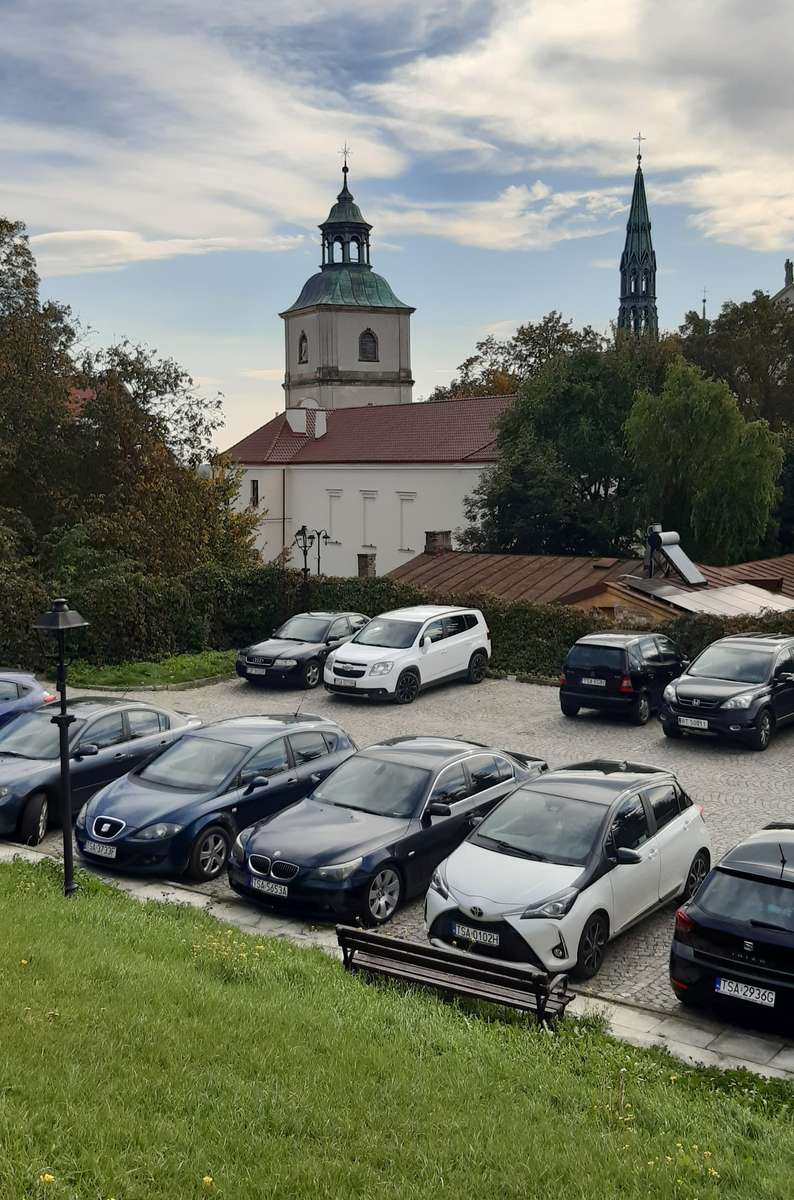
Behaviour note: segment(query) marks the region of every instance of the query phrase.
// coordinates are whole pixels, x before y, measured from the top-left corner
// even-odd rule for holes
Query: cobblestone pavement
[[[632,760],[673,768],[695,801],[702,805],[719,854],[770,820],[794,817],[794,729],[780,735],[762,755],[737,746],[694,737],[674,742],[665,739],[656,720],[639,729],[622,719],[582,713],[574,722],[560,716],[556,689],[491,679],[476,687],[456,683],[424,693],[412,706],[402,707],[332,696],[321,690],[308,694],[279,688],[260,690],[238,679],[216,685],[155,696],[164,705],[199,714],[205,721],[243,713],[293,711],[302,700],[302,711],[331,715],[363,746],[385,737],[412,733],[454,735],[545,757],[551,767],[598,756]],[[611,945],[605,964],[596,979],[576,989],[607,998],[673,1012],[678,1008],[667,983],[667,962],[675,905],[642,922]],[[389,930],[397,936],[423,938],[421,902],[408,905],[393,921]],[[209,885],[195,886],[217,902],[232,896],[222,880]],[[42,848],[57,853],[60,833],[50,832]],[[130,697],[153,699],[152,693],[130,692]],[[306,926],[295,921],[297,933]]]

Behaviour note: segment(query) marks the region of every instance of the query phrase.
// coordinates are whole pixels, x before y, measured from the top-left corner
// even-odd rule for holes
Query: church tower
[[[652,246],[651,229],[641,163],[641,135],[638,135],[637,165],[624,249],[620,261],[620,303],[617,328],[635,333],[648,332],[654,337],[658,336],[658,319],[656,303],[656,257]]]
[[[326,220],[320,225],[322,258],[320,270],[308,279],[295,303],[279,315],[284,319],[286,364],[284,382],[286,408],[332,409],[411,402],[413,382],[410,358],[410,315],[416,310],[398,300],[387,281],[372,270],[370,236],[372,226],[365,220],[348,187],[348,166],[345,152],[342,188]]]

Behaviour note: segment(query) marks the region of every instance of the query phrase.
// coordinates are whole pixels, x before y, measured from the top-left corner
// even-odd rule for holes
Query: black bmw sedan
[[[85,697],[71,701],[67,709],[74,719],[69,728],[71,789],[74,812],[78,810],[93,793],[159,751],[187,730],[202,725],[199,717],[141,702]],[[53,706],[45,706],[17,716],[0,730],[0,834],[15,837],[27,844],[39,844],[46,832],[49,816],[60,809],[59,733],[52,721]]]
[[[147,763],[102,790],[82,808],[76,822],[76,841],[84,859],[147,874],[189,875],[204,882],[218,876],[238,830],[301,799],[344,760],[355,753],[355,744],[336,723],[312,715],[243,716],[222,720],[191,733]]]
[[[436,866],[463,840],[473,824],[516,786],[547,769],[545,761],[448,737],[396,737],[358,752],[335,771],[302,802],[241,832],[233,846],[228,865],[229,883],[237,893],[280,907],[297,905],[318,913],[355,915],[369,924],[382,924],[392,916],[404,899],[424,892]]]
[[[236,673],[241,677],[255,684],[277,681],[286,681],[308,689],[316,688],[322,679],[323,664],[329,653],[345,642],[368,623],[369,618],[360,613],[346,612],[309,612],[293,616],[274,632],[271,638],[239,650],[236,662]]]

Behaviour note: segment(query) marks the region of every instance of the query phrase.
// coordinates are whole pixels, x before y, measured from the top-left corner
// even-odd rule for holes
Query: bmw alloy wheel
[[[388,920],[395,912],[399,904],[401,893],[401,881],[397,871],[390,867],[386,867],[379,871],[373,878],[369,887],[367,902],[370,916],[374,922],[381,924]]]

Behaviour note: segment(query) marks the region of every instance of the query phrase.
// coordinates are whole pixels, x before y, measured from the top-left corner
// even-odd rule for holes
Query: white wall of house
[[[483,465],[334,465],[308,464],[282,467],[245,467],[237,507],[247,507],[251,500],[251,480],[257,481],[263,520],[257,534],[257,546],[266,561],[277,557],[284,543],[291,546],[296,530],[304,524],[310,529],[326,529],[332,538],[320,553],[324,574],[357,575],[359,554],[374,554],[377,574],[386,573],[423,551],[425,530],[457,530],[466,524],[462,502],[477,486]],[[302,566],[302,557],[293,549],[292,565]],[[316,569],[316,552],[309,557],[313,574]],[[286,501],[286,513],[282,505],[282,493]]]
[[[401,310],[323,307],[285,314],[285,404],[286,408],[303,406],[327,409],[358,407],[375,404],[410,403],[412,391],[410,348],[410,313]],[[367,329],[373,330],[378,342],[378,360],[373,362],[359,360],[359,336]],[[307,363],[299,363],[299,343],[302,332],[307,338]]]

